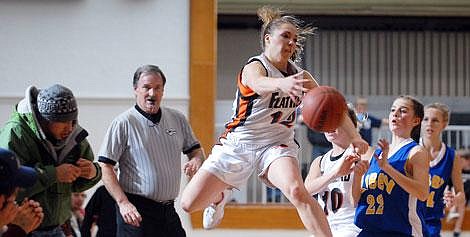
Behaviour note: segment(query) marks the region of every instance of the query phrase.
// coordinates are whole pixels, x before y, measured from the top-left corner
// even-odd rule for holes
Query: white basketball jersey
[[[324,211],[327,216],[330,225],[341,225],[354,223],[355,208],[352,204],[351,191],[352,187],[353,173],[338,178],[330,182],[325,189],[318,193],[318,200]],[[352,149],[348,147],[340,157],[331,157],[332,150],[328,151],[321,159],[320,164],[320,170],[322,175],[330,173],[336,170],[341,164],[347,155],[352,153]]]
[[[237,88],[236,97],[233,103],[233,114],[231,120],[225,125],[226,130],[223,136],[231,136],[244,143],[269,144],[278,141],[294,139],[294,128],[296,117],[296,109],[299,104],[291,99],[288,94],[279,90],[260,95],[256,93],[250,88],[242,84],[242,78],[240,72],[237,78]],[[285,78],[284,74],[271,64],[263,54],[250,58],[247,64],[258,60],[265,68],[268,77],[279,78]],[[301,69],[297,67],[294,63],[289,62],[289,71],[293,74],[299,72]]]

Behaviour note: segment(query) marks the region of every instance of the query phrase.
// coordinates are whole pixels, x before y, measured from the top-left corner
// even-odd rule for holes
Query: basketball
[[[302,100],[303,105],[302,110],[303,121],[308,127],[319,132],[331,132],[338,128],[341,123],[347,108],[346,102],[344,96],[339,91],[332,87],[328,86],[318,86],[305,94]]]

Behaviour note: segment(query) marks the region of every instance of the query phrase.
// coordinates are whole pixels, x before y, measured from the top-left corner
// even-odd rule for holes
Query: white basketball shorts
[[[259,178],[270,187],[274,187],[267,179],[266,173],[271,163],[277,159],[283,157],[290,157],[297,160],[297,156],[299,147],[293,140],[289,141],[279,142],[271,144],[247,144],[239,142],[233,139],[221,139],[221,143],[214,146],[211,154],[203,164],[201,168],[213,174],[226,183],[236,188],[237,188],[246,183],[248,179],[256,168]]]

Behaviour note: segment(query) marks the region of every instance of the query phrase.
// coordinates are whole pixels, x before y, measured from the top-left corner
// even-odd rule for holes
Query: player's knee
[[[293,186],[289,187],[288,193],[286,193],[286,197],[287,195],[291,201],[292,202],[304,202],[304,201],[308,195],[307,190],[306,192],[305,187],[302,186],[304,185],[299,185],[295,184],[297,185],[291,185]]]
[[[191,201],[186,198],[182,197],[181,200],[181,208],[186,212],[190,213],[194,211],[193,209],[194,209]]]
[[[181,202],[181,206],[184,211],[188,213],[191,213],[192,212],[192,208],[191,205],[187,204],[188,203]]]

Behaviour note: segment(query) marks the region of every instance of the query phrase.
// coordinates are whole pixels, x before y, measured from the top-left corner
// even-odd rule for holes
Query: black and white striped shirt
[[[199,141],[196,139],[190,126],[183,114],[173,109],[160,107],[161,115],[160,121],[153,121],[145,116],[145,112],[139,111],[137,106],[121,114],[113,120],[105,136],[104,141],[99,152],[99,158],[101,162],[110,163],[114,164],[119,162],[119,183],[124,192],[135,194],[157,201],[163,201],[175,199],[180,191],[181,166],[181,152],[187,154],[200,147]]]

